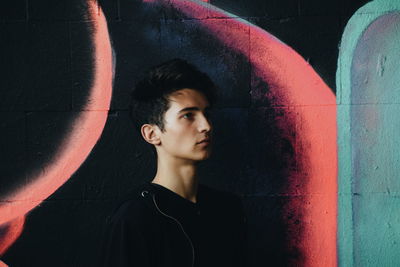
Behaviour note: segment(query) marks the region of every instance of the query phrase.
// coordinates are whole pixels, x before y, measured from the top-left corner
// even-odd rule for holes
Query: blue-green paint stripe
[[[353,55],[359,39],[370,24],[383,15],[391,12],[400,10],[400,0],[377,0],[367,4],[356,11],[347,24],[343,34],[339,52],[338,67],[336,75],[337,91],[338,117],[338,153],[339,157],[338,162],[339,166],[338,173],[339,194],[338,201],[339,210],[338,217],[338,260],[339,266],[354,266],[353,211],[353,190],[351,138],[350,116],[351,108],[351,70],[353,59]]]

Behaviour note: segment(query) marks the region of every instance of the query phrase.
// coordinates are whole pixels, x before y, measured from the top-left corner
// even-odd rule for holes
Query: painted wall
[[[399,142],[397,135],[400,125],[398,120],[400,75],[398,64],[400,57],[400,1],[373,1],[356,12],[347,25],[343,35],[338,64],[337,80],[339,144],[339,198],[340,202],[339,217],[339,257],[341,266],[396,266],[400,263],[399,244],[400,236],[399,191],[399,166],[400,156],[398,152]]]
[[[127,114],[128,96],[133,84],[145,69],[173,57],[185,58],[209,74],[219,87],[219,101],[213,116],[215,123],[215,154],[201,166],[202,182],[214,187],[238,193],[243,196],[249,227],[248,246],[249,266],[337,266],[337,170],[337,114],[335,76],[339,40],[348,18],[367,1],[299,1],[295,0],[273,1],[100,1],[47,1],[26,0],[9,2],[1,10],[1,100],[0,239],[0,259],[11,266],[98,266],[101,260],[101,248],[107,219],[116,203],[131,187],[153,178],[155,167],[150,150],[132,128]]]

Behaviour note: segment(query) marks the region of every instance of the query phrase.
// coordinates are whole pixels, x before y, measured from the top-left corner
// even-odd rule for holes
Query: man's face
[[[192,161],[198,161],[206,159],[210,156],[211,150],[211,136],[212,126],[209,120],[208,115],[209,104],[207,99],[202,92],[191,89],[181,89],[169,95],[170,107],[166,112],[164,116],[165,125],[164,132],[159,132],[161,143],[158,149],[163,150],[158,155],[167,155],[179,159],[184,159]]]

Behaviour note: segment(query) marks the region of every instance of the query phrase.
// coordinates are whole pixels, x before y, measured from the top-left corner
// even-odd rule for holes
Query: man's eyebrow
[[[178,114],[189,111],[197,111],[202,110],[198,107],[188,107],[181,109],[178,113]],[[205,111],[208,111],[210,108],[208,105],[205,109]]]

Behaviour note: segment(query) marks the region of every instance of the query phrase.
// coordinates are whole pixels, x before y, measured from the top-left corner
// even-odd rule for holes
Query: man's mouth
[[[196,144],[200,144],[205,143],[203,144],[208,144],[212,141],[211,140],[210,138],[207,138],[203,139]]]

